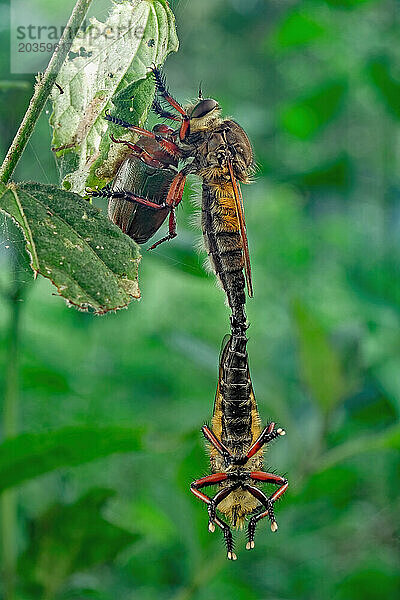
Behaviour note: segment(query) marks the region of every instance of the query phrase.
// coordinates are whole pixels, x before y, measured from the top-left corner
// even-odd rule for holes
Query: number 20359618
[[[58,45],[57,43],[50,43],[40,42],[42,43],[35,42],[31,43],[31,42],[25,43],[27,42],[18,42],[18,52],[24,52],[28,53],[33,52],[35,53],[40,52],[49,52],[47,53],[53,52],[57,49]]]

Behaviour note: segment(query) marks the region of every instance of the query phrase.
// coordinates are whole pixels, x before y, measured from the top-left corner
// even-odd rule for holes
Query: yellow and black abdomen
[[[245,284],[243,248],[238,217],[236,211],[234,191],[231,182],[216,183],[209,183],[203,180],[202,205],[202,230],[206,248],[213,270],[220,281],[235,320],[244,327],[246,323],[245,306]]]

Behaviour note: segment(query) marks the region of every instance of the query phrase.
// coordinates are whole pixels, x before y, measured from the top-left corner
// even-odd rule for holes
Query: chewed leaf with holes
[[[57,158],[63,185],[66,189],[82,194],[87,186],[104,186],[112,177],[126,150],[110,145],[104,111],[112,108],[110,97],[121,97],[123,112],[128,111],[130,122],[140,125],[144,123],[154,95],[154,85],[148,69],[153,63],[160,65],[169,53],[177,50],[178,45],[173,15],[166,0],[131,0],[115,4],[105,23],[100,22],[94,18],[90,19],[90,26],[74,40],[70,53],[57,78],[57,83],[52,92],[53,113],[50,120],[53,131],[52,146]]]
[[[1,187],[0,209],[8,215],[22,228],[26,241],[26,246],[31,258],[31,266],[34,271],[50,279],[57,289],[59,294],[72,304],[81,309],[91,309],[100,314],[126,306],[134,298],[140,297],[137,279],[138,264],[140,257],[138,246],[107,219],[101,211],[75,194],[61,190],[54,186],[34,183],[26,183],[19,185],[12,184],[7,188]]]

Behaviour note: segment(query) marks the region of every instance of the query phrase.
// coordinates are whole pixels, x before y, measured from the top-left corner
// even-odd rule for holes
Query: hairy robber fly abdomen
[[[224,193],[215,185],[211,186],[203,184],[202,219],[202,227],[205,245],[211,265],[225,292],[234,318],[245,327],[246,322],[245,307],[246,298],[245,293],[244,261],[243,254],[242,238],[237,228],[237,222],[234,204],[233,188],[225,185]]]

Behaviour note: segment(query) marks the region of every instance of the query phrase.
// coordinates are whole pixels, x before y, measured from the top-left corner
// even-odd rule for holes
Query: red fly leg
[[[204,436],[210,443],[221,455],[226,461],[233,457],[231,452],[216,436],[209,428],[208,426],[204,425],[202,428],[202,432]]]
[[[215,530],[214,522],[216,521],[216,509],[219,503],[227,497],[232,492],[238,488],[240,484],[234,484],[228,487],[223,488],[216,493],[216,494],[211,500],[208,506],[209,522],[209,528],[208,526],[210,532],[214,532]]]
[[[166,101],[171,106],[181,115],[182,121],[179,133],[179,137],[181,141],[184,140],[189,130],[189,125],[190,119],[188,115],[181,105],[172,97],[167,88],[164,77],[160,70],[155,66],[152,69],[158,93],[163,97]],[[168,119],[171,115],[167,117]]]
[[[287,479],[270,473],[256,471],[251,473],[250,476],[253,480],[268,483],[272,483],[280,486],[278,490],[268,498],[260,489],[246,484],[242,486],[263,504],[266,510],[251,518],[248,527],[248,542],[245,548],[250,549],[254,548],[254,537],[256,526],[259,520],[268,517],[271,523],[271,531],[273,532],[277,531],[278,527],[274,513],[274,503],[284,494],[288,487],[288,483]]]
[[[233,537],[229,525],[214,514],[213,515],[213,520],[212,522],[210,512],[215,513],[215,506],[230,494],[233,489],[236,489],[236,485],[220,490],[213,499],[201,492],[199,488],[205,487],[219,483],[226,480],[228,477],[226,473],[216,473],[197,480],[191,483],[190,489],[193,494],[207,504],[210,517],[209,526],[209,531],[214,533],[215,529],[214,522],[223,532],[227,550],[227,558],[230,560],[237,560],[236,554],[233,551]]]
[[[158,210],[167,208],[165,204],[158,204],[149,200],[148,199],[134,194],[128,191],[118,190],[103,189],[101,190],[91,190],[88,192],[91,196],[96,197],[101,197],[111,199],[120,199],[136,203]]]
[[[210,505],[212,501],[210,497],[200,491],[200,488],[209,486],[214,485],[226,480],[228,476],[226,473],[217,473],[198,479],[191,483],[190,488],[191,492],[198,498],[200,499],[208,505]]]
[[[132,125],[129,128],[130,130],[143,136],[153,139],[158,142],[161,148],[166,152],[172,156],[178,158],[181,156],[181,151],[179,147],[171,140],[164,137],[158,133],[151,132],[142,128]]]
[[[149,246],[148,250],[152,250],[162,243],[166,241],[168,241],[176,237],[177,236],[176,227],[176,222],[175,207],[170,207],[168,235],[165,236],[159,240],[150,247]]]
[[[181,157],[181,151],[179,147],[174,142],[169,139],[164,137],[158,133],[151,132],[143,128],[137,126],[118,118],[113,116],[106,112],[105,115],[105,119],[124,128],[139,134],[157,141],[162,149],[169,154],[174,157]]]
[[[152,250],[162,243],[176,237],[176,228],[175,207],[181,202],[185,183],[186,177],[182,172],[178,172],[171,184],[163,207],[169,206],[171,211],[169,219],[169,231],[168,235],[164,237],[151,246],[148,250]]]
[[[274,430],[275,424],[273,421],[266,426],[257,439],[251,447],[245,457],[244,463],[260,450],[264,444],[268,443],[277,437],[285,435],[286,431],[281,428]]]
[[[153,128],[153,132],[165,136],[163,137],[171,138],[176,136],[177,135],[177,131],[165,124],[161,123],[160,124],[156,124]]]
[[[153,101],[152,106],[152,110],[162,118],[171,120],[176,121],[181,121],[181,118],[176,115],[174,115],[170,112],[165,110],[162,106],[160,102],[155,98]]]

